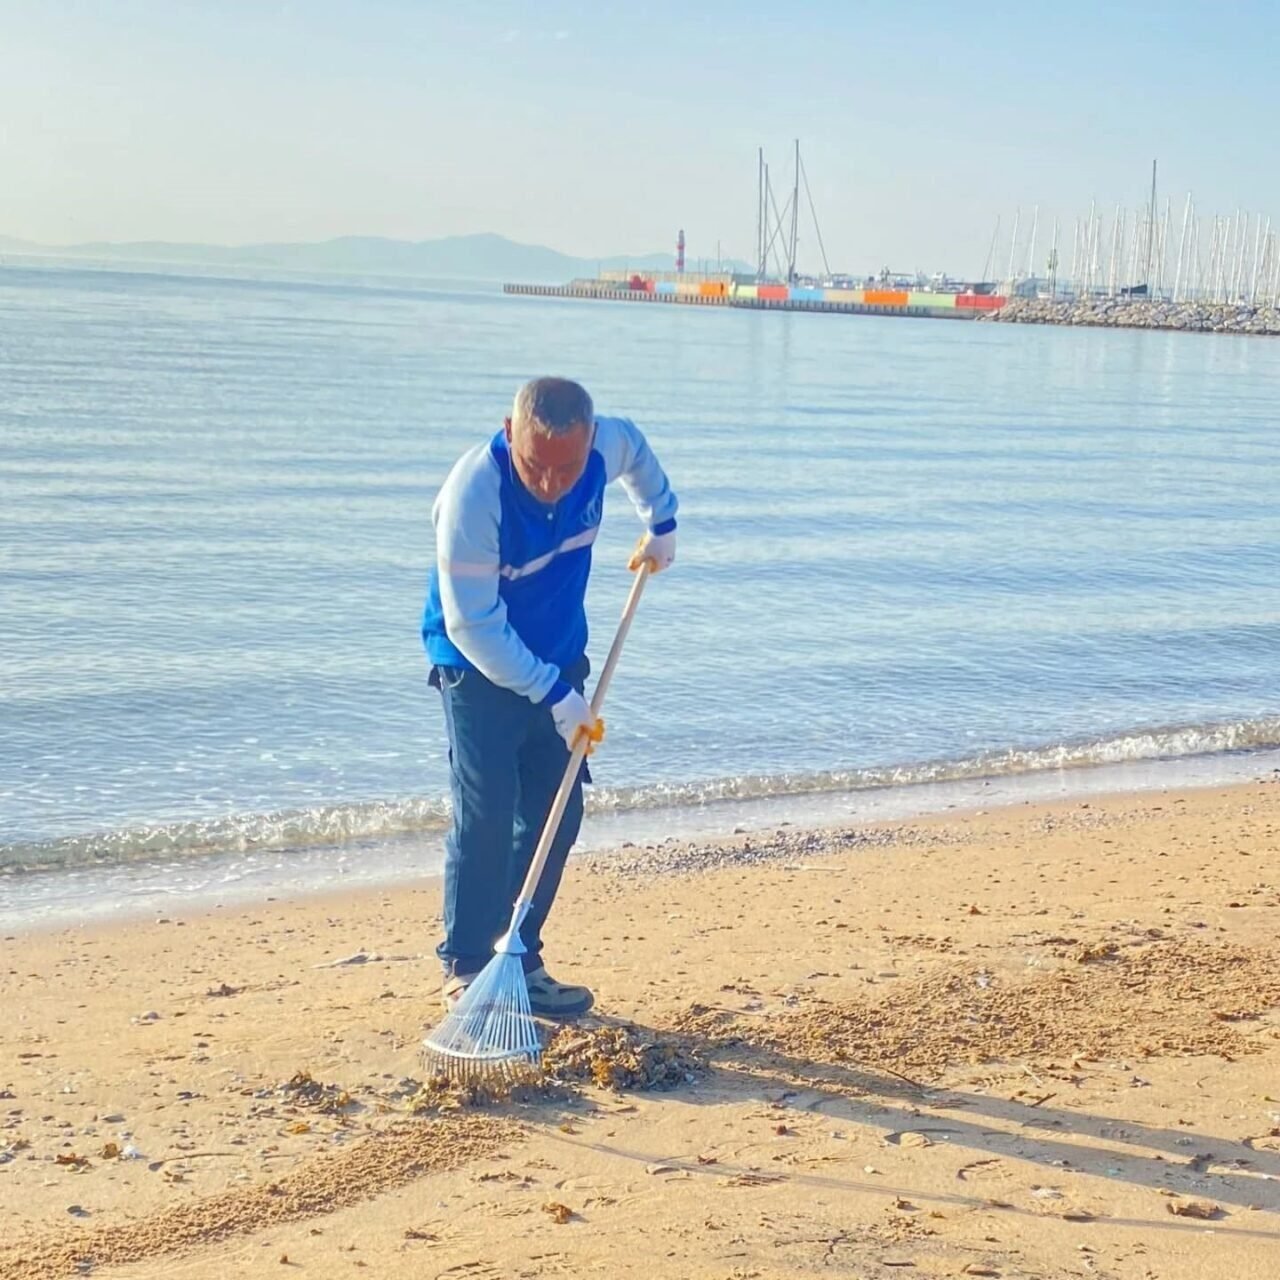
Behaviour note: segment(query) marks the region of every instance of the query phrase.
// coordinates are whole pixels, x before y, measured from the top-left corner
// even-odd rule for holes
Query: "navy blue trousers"
[[[568,764],[569,752],[555,727],[550,710],[489,681],[477,671],[436,666],[431,679],[441,692],[449,745],[453,818],[446,844],[443,909],[445,937],[436,950],[449,974],[473,975],[492,958],[493,944],[509,926],[512,907],[530,865],[545,819]],[[573,790],[529,912],[521,928],[526,973],[541,966],[542,930],[558,890],[568,853],[578,835],[582,819],[585,766]],[[562,675],[582,692],[589,667],[585,657]]]

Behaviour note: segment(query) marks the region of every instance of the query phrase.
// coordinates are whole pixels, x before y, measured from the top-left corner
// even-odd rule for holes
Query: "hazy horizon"
[[[940,3],[813,3],[782,15],[775,7],[714,0],[692,8],[659,0],[644,11],[607,12],[570,0],[533,5],[503,0],[464,11],[428,0],[320,0],[304,6],[123,0],[98,10],[62,1],[0,0],[0,145],[7,179],[0,234],[47,245],[149,241],[226,245],[315,242],[353,235],[415,241],[488,233],[584,259],[670,251],[684,227],[690,260],[754,256],[757,145],[765,146],[780,207],[790,187],[792,139],[800,137],[827,258],[834,270],[981,271],[1000,218],[995,263],[1002,268],[1017,208],[1025,246],[1036,205],[1045,249],[1055,216],[1069,245],[1074,218],[1147,200],[1152,158],[1160,159],[1160,196],[1179,218],[1188,189],[1202,215],[1244,209],[1280,220],[1280,174],[1257,158],[1257,123],[1275,113],[1272,53],[1280,36],[1280,13],[1272,5],[1138,4],[1119,10],[1091,0],[1070,7],[987,4],[980,13]],[[820,269],[820,250],[802,194],[800,266]]]
[[[413,241],[372,237],[346,236],[322,241],[259,243],[232,245],[169,241],[94,241],[58,246],[0,235],[0,262],[58,266],[71,265],[182,272],[192,268],[203,274],[278,271],[291,275],[339,275],[386,279],[508,281],[559,284],[576,277],[597,275],[602,270],[662,271],[675,265],[673,255],[665,251],[623,253],[587,259],[570,256],[549,247],[520,243],[489,232]],[[721,263],[690,258],[687,270],[751,271],[751,263],[727,258]]]
[[[170,238],[137,240],[108,240],[96,238],[75,241],[49,242],[13,235],[0,226],[0,243],[10,241],[47,249],[66,249],[81,248],[87,245],[115,247],[150,245],[188,245],[193,247],[230,250],[267,247],[318,246],[344,241],[386,241],[396,244],[414,245],[485,239],[500,240],[517,247],[544,250],[575,256],[553,245],[535,244],[485,229],[442,236],[407,238],[350,233],[310,240],[266,240],[216,241],[183,240]],[[667,253],[666,249],[651,247],[637,249],[630,255],[638,258]],[[612,258],[628,256],[624,249],[597,256]]]

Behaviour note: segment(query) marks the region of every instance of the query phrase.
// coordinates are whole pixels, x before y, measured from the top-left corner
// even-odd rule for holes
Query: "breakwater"
[[[1097,298],[1051,301],[1047,299],[1013,298],[998,310],[985,314],[983,318],[994,322],[1078,326],[1135,328],[1280,336],[1280,308],[1239,303],[1230,304],[1120,298]]]
[[[696,292],[666,293],[631,289],[623,285],[601,284],[591,281],[577,281],[563,285],[508,283],[503,286],[504,293],[511,295],[572,298],[598,300],[704,306],[726,306],[729,300],[727,293],[701,294]]]
[[[874,288],[813,287],[739,281],[731,277],[658,280],[636,276],[627,281],[608,278],[577,280],[564,285],[549,285],[510,283],[503,286],[505,294],[661,304],[728,307],[739,309],[821,312],[841,314],[903,316],[926,318],[973,320],[1006,304],[1003,296]]]

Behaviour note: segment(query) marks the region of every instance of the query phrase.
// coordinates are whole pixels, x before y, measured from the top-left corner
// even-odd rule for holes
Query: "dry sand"
[[[634,1021],[642,1039],[683,1045],[709,1067],[671,1092],[613,1092],[586,1085],[496,1108],[413,1115],[422,1027],[437,1018],[436,883],[384,891],[5,938],[0,961],[0,1276],[12,1280],[88,1274],[104,1277],[627,1277],[958,1276],[1270,1279],[1280,1273],[1280,784],[979,812],[850,832],[783,832],[700,846],[666,845],[577,864],[552,921],[551,968],[597,988],[599,1027]]]

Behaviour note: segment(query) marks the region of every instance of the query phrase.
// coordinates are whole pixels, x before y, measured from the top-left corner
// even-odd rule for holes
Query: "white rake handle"
[[[540,838],[513,913],[513,922],[522,918],[532,900],[590,743],[585,732],[580,732],[573,748],[563,778],[544,823]],[[651,572],[652,561],[646,559],[637,571],[613,641],[590,702],[592,714],[598,718],[609,685],[635,614],[644,585]]]

